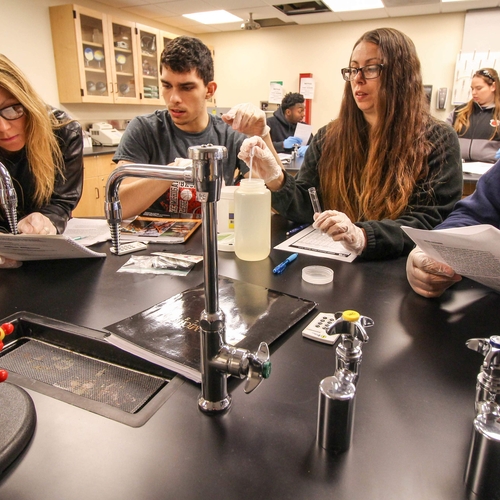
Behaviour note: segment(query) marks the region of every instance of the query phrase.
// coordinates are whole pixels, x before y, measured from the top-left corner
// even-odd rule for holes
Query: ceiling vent
[[[319,1],[306,1],[308,2],[289,3],[291,4],[272,5],[281,12],[288,16],[297,15],[312,14],[317,13],[332,12],[323,2]]]
[[[245,21],[245,22],[241,24],[241,29],[246,30],[257,30],[261,28],[261,25],[253,20],[252,13],[249,13],[249,19]]]

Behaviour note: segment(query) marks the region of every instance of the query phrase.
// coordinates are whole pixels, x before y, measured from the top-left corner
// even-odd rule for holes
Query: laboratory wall
[[[255,31],[242,31],[200,35],[200,38],[215,49],[215,69],[217,85],[216,102],[218,107],[229,107],[240,102],[252,102],[257,105],[269,98],[269,81],[283,81],[285,91],[299,91],[299,73],[312,73],[315,83],[315,94],[312,103],[312,123],[314,131],[337,116],[344,86],[339,70],[348,64],[353,45],[360,35],[371,28],[387,26],[402,30],[414,40],[422,62],[424,83],[433,86],[433,100],[431,107],[436,116],[443,118],[451,111],[451,105],[442,111],[436,111],[435,100],[436,89],[440,87],[452,87],[456,56],[462,47],[465,13],[447,14],[291,27],[265,28]],[[59,104],[48,7],[70,2],[62,0],[1,0],[2,27],[0,34],[0,51],[13,60],[28,76],[44,99],[51,104],[66,109],[76,118],[83,122],[127,118],[153,111],[152,106],[72,104],[66,106]],[[91,0],[78,0],[76,4],[179,34],[187,34],[181,30],[156,23],[150,19],[142,18]]]
[[[311,122],[315,131],[337,116],[345,85],[340,72],[341,68],[348,66],[350,55],[354,44],[364,32],[379,27],[391,27],[403,31],[414,41],[421,61],[424,84],[433,85],[431,108],[434,115],[443,120],[453,108],[448,104],[445,110],[436,110],[436,89],[446,86],[451,94],[456,57],[461,49],[465,13],[447,14],[291,27],[269,28],[252,31],[211,34],[203,37],[205,41],[216,48],[216,75],[219,85],[216,96],[218,106],[228,106],[241,101],[259,102],[268,98],[270,81],[282,81],[286,92],[297,92],[299,88],[299,73],[312,73],[315,83],[315,91],[311,109]]]

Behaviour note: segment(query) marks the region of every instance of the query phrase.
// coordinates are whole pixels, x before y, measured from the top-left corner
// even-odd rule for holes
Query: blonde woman
[[[483,68],[474,73],[471,83],[471,90],[472,98],[468,103],[458,106],[450,115],[447,120],[458,133],[461,150],[462,159],[467,162],[473,162],[477,161],[493,163],[498,159],[496,155],[500,148],[500,83],[497,71],[492,68]]]
[[[21,71],[5,56],[0,53],[0,161],[10,173],[18,197],[18,229],[20,233],[43,234],[55,234],[64,232],[67,221],[80,198],[83,184],[83,144],[81,127],[76,121],[70,120],[65,113],[47,106],[33,88]],[[0,213],[0,230],[9,232],[9,225],[3,213]],[[0,261],[6,260],[0,257]]]
[[[304,162],[297,176],[293,177],[281,169],[270,152],[257,137],[248,139],[242,145],[240,157],[247,162],[254,145],[253,170],[265,180],[272,193],[272,206],[279,213],[298,223],[310,223],[364,259],[383,259],[407,255],[414,245],[401,229],[402,224],[429,230],[444,220],[461,196],[462,188],[461,161],[457,135],[448,124],[436,120],[429,113],[423,88],[420,63],[413,42],[403,33],[391,28],[380,28],[366,33],[355,43],[348,66],[340,71],[346,82],[339,117],[318,131],[306,152]],[[314,214],[308,192],[309,187],[316,187],[324,212]]]

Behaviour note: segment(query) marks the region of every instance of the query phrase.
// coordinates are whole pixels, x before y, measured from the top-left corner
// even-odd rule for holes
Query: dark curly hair
[[[290,92],[285,95],[281,103],[281,105],[282,111],[286,111],[286,110],[291,108],[297,104],[301,104],[305,102],[305,100],[302,94],[298,93],[292,93]]]
[[[186,73],[195,68],[197,74],[203,81],[205,85],[214,80],[214,71],[212,55],[209,48],[200,40],[196,38],[187,36],[181,36],[173,39],[166,44],[161,56],[161,65],[166,67],[177,73]]]

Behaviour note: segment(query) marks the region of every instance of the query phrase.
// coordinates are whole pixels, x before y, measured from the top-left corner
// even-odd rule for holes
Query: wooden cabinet
[[[144,104],[161,105],[165,103],[161,97],[160,72],[160,58],[163,47],[161,40],[160,31],[140,24],[136,24],[137,40],[137,44],[139,48],[139,61],[142,97]]]
[[[60,101],[64,103],[103,103],[144,104],[143,91],[144,84],[150,89],[154,84],[143,83],[142,72],[138,70],[143,63],[142,60],[138,24],[122,20],[77,5],[69,4],[49,8],[50,14],[53,44]],[[158,98],[154,104],[159,103],[159,84],[158,67],[156,64],[156,94]],[[143,34],[147,35],[146,29],[142,28]],[[154,41],[158,41],[159,32]]]
[[[116,164],[112,162],[113,154],[104,154],[84,157],[84,182],[82,196],[77,206],[73,212],[73,217],[104,217],[105,189],[106,183],[109,176],[116,166]]]

